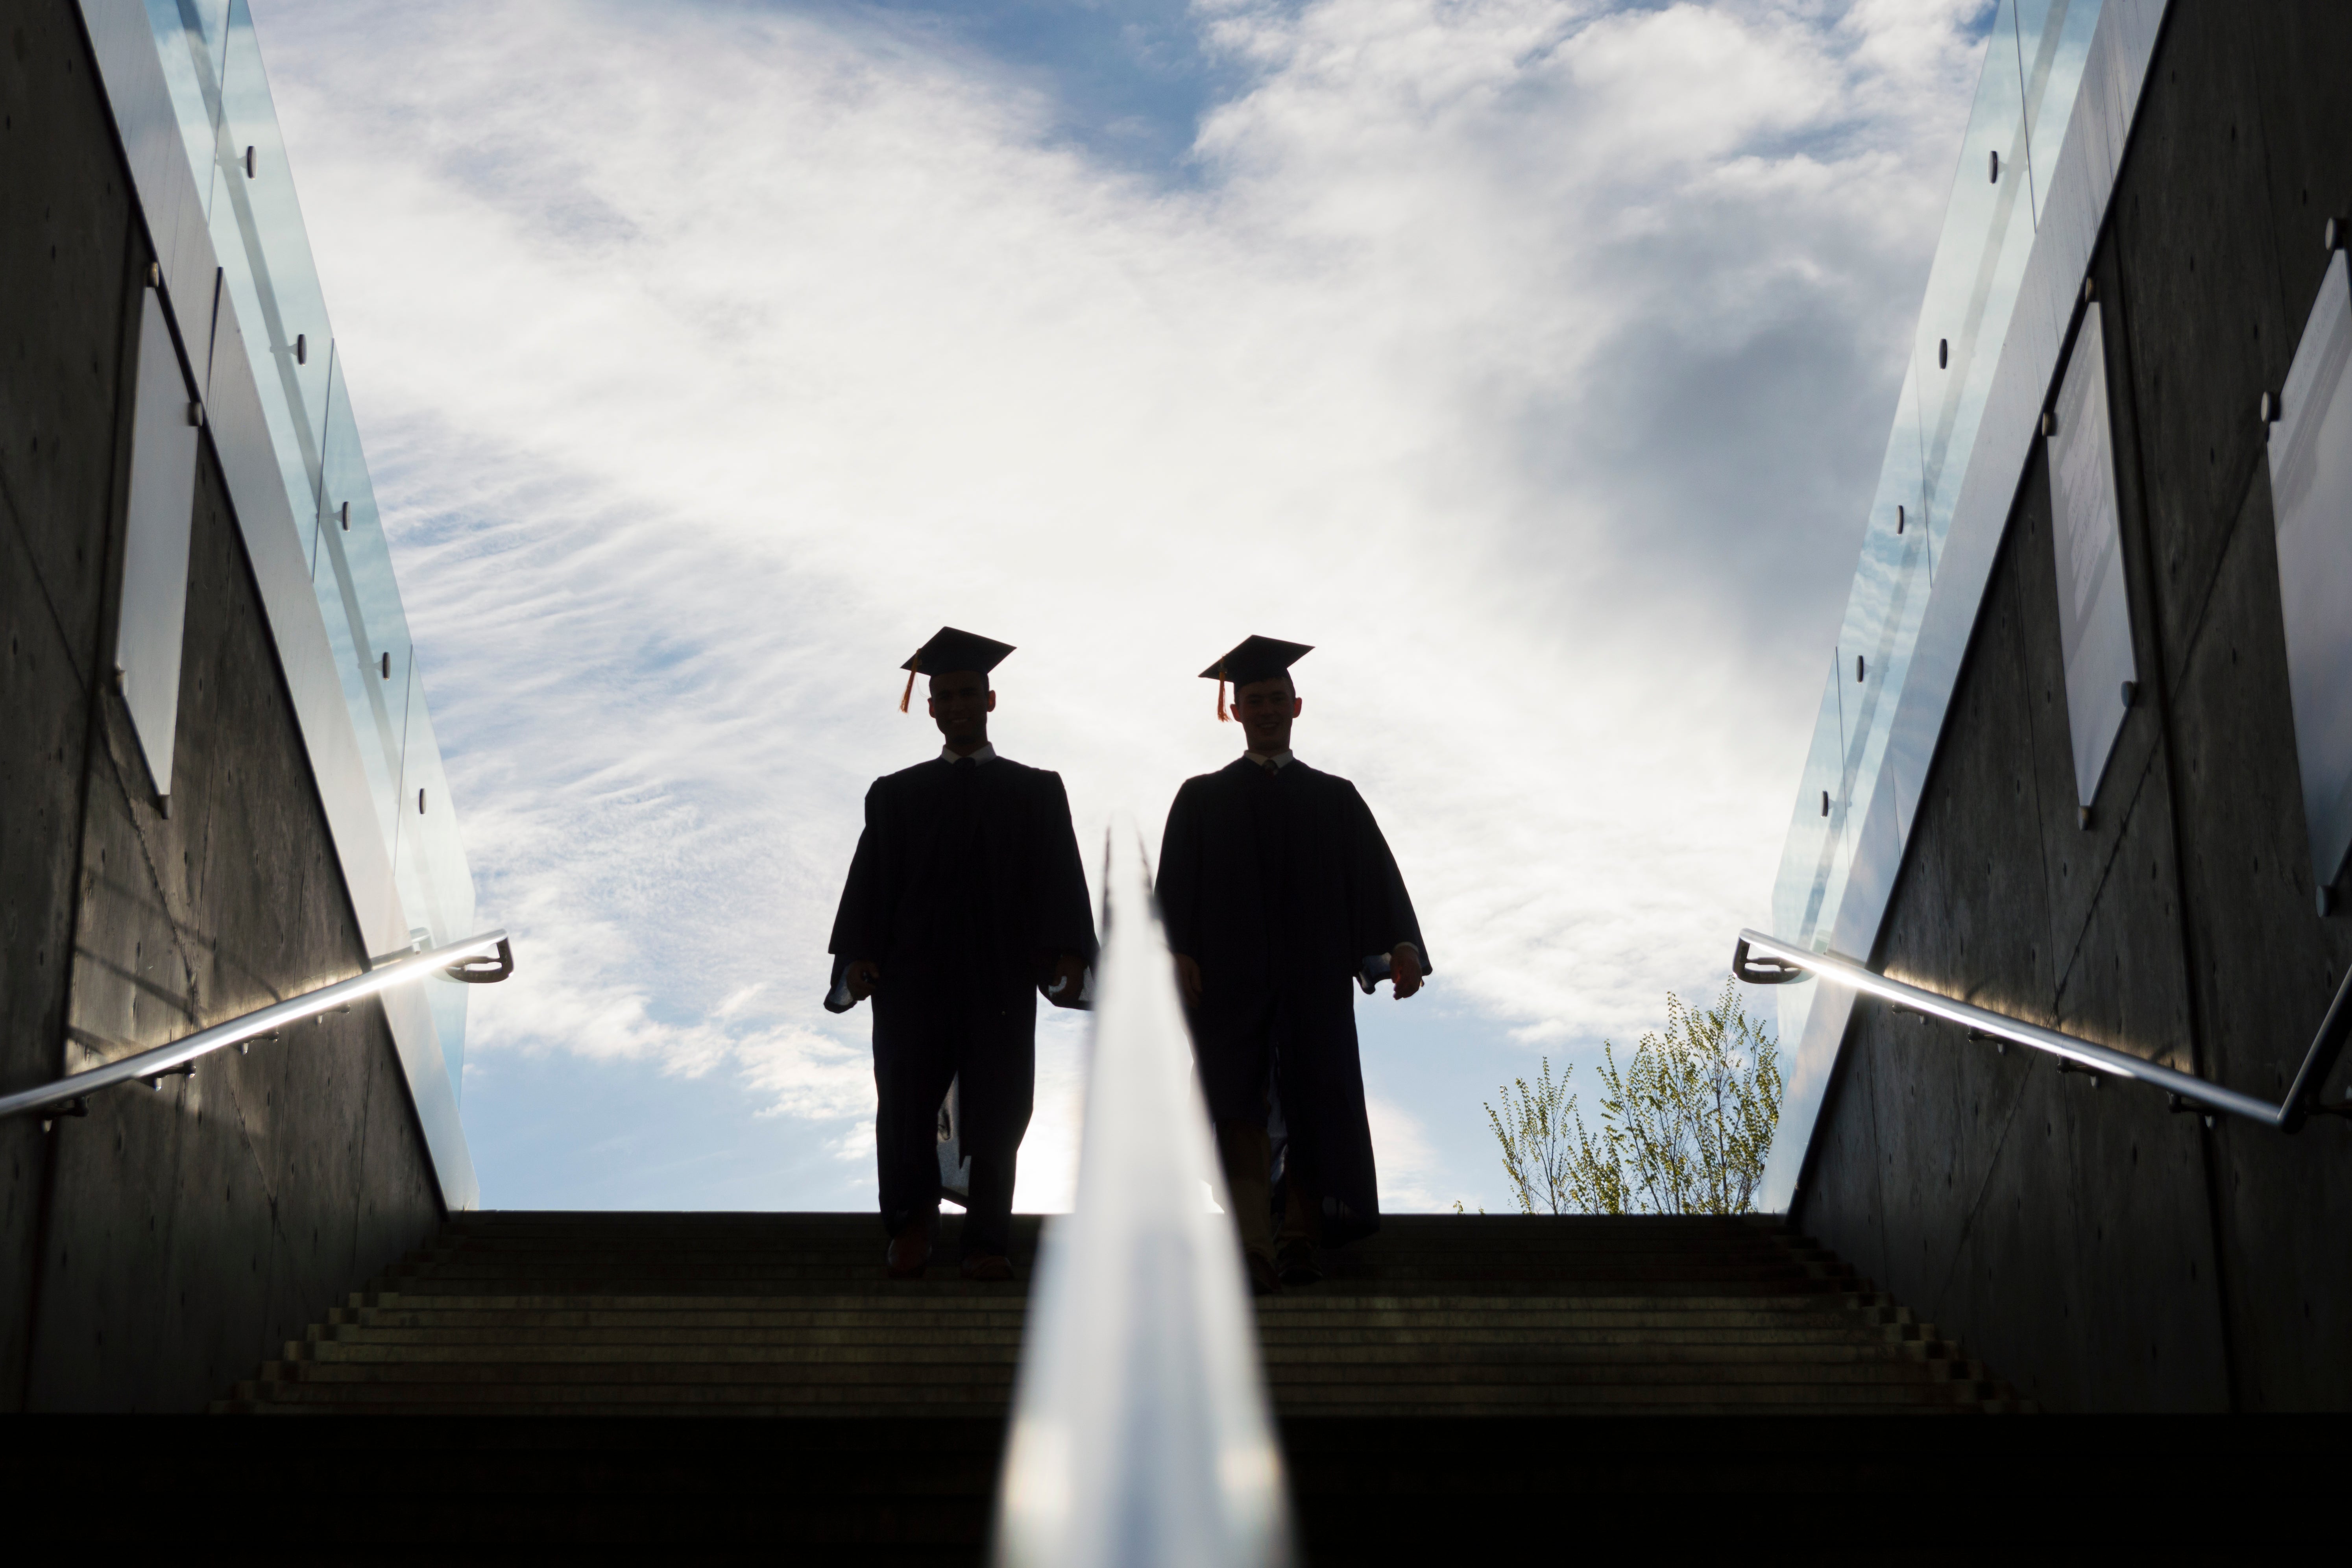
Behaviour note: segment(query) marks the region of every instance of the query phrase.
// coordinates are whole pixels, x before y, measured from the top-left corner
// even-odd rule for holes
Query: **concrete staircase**
[[[1002,1420],[1010,1398],[1024,1312],[1024,1285],[967,1285],[944,1265],[919,1284],[881,1279],[879,1229],[866,1215],[489,1214],[453,1218],[436,1243],[350,1300],[215,1408],[231,1412],[559,1415],[944,1416]],[[1278,1414],[1286,1418],[1648,1415],[1955,1414],[2021,1407],[1987,1370],[1821,1250],[1766,1222],[1709,1219],[1392,1216],[1377,1237],[1335,1256],[1328,1281],[1261,1303],[1262,1346]],[[1023,1220],[1014,1245],[1025,1278],[1038,1232]]]
[[[401,1422],[244,1422],[155,1466],[171,1521],[220,1518],[222,1544],[247,1550],[247,1512],[212,1505],[267,1477],[270,1540],[336,1543],[338,1558],[498,1560],[559,1548],[570,1558],[628,1560],[757,1550],[806,1563],[965,1564],[982,1561],[1024,1318],[1025,1284],[967,1285],[944,1265],[920,1283],[882,1279],[880,1231],[870,1215],[492,1213],[453,1219],[438,1240],[336,1310],[214,1408],[266,1415],[403,1414]],[[2017,1473],[2018,1444],[1968,1434],[2059,1432],[2054,1424],[1916,1421],[1909,1417],[2021,1408],[1992,1375],[1822,1250],[1762,1221],[1403,1216],[1334,1259],[1331,1279],[1261,1304],[1261,1329],[1307,1563],[1445,1562],[1631,1509],[1693,1554],[1757,1556],[1752,1522],[1764,1498],[1803,1497],[1841,1518],[1916,1533],[1921,1475],[2002,1486]],[[83,1529],[77,1542],[159,1539],[127,1514]],[[1039,1232],[1034,1219],[1016,1223],[1015,1259],[1026,1281]]]

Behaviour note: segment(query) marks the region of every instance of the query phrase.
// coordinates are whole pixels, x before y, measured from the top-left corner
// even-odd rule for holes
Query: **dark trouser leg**
[[[1002,1256],[1009,1254],[1009,1219],[1016,1175],[1017,1153],[1017,1150],[994,1154],[973,1152],[969,1181],[969,1204],[962,1230],[962,1254],[965,1258]]]
[[[879,994],[874,1000],[874,1053],[877,1099],[876,1128],[880,1208],[886,1230],[894,1237],[914,1220],[937,1217],[940,1196],[937,1130],[938,1110],[955,1071],[948,1038],[936,1011],[906,998],[891,1004]]]
[[[1278,1239],[1283,1247],[1301,1242],[1310,1247],[1318,1244],[1321,1229],[1320,1199],[1307,1194],[1294,1171],[1287,1183],[1286,1207]]]
[[[992,999],[973,1009],[961,1058],[963,1149],[971,1158],[968,1205],[962,1230],[962,1249],[965,1258],[1008,1255],[1010,1247],[1010,1217],[1016,1178],[1018,1152],[1034,1112],[1035,991],[1024,984],[1018,993]]]
[[[1232,1215],[1244,1251],[1272,1266],[1274,1248],[1271,1193],[1271,1140],[1268,1129],[1268,1087],[1274,1050],[1274,1013],[1270,996],[1233,1008],[1213,1019],[1201,1013],[1191,1016],[1202,1085],[1210,1107]]]
[[[1271,1142],[1263,1118],[1256,1121],[1219,1121],[1215,1127],[1220,1158],[1227,1185],[1231,1209],[1244,1251],[1271,1262],[1274,1257],[1270,1172]]]

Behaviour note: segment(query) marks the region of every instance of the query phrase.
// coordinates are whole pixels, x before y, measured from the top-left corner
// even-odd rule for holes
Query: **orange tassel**
[[[919,671],[919,654],[917,654],[909,668],[906,684],[898,708],[902,714],[909,712],[912,688],[916,678]]]
[[[1231,718],[1225,700],[1225,685],[1224,666],[1221,663],[1219,669],[1219,682],[1217,697],[1217,716],[1220,721],[1228,721]]]

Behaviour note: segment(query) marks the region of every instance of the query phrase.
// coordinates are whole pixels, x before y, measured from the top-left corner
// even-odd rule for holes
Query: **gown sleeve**
[[[1399,942],[1411,942],[1420,953],[1423,975],[1433,973],[1433,965],[1399,868],[1370,808],[1351,784],[1347,787],[1350,905],[1356,952],[1367,957],[1389,954]]]
[[[1036,850],[1041,858],[1041,893],[1035,945],[1045,952],[1078,954],[1091,963],[1097,951],[1091,903],[1064,784],[1056,773],[1043,773],[1039,793]]]
[[[1189,781],[1181,787],[1172,804],[1164,829],[1155,889],[1169,944],[1173,952],[1198,960],[1202,956],[1201,920],[1201,861],[1202,827],[1199,780]]]
[[[880,959],[887,943],[887,901],[884,877],[880,802],[881,784],[878,780],[866,793],[864,808],[865,821],[841,898],[829,943],[829,952],[834,955],[829,989],[824,1005],[830,1013],[847,1013],[855,1005],[848,994],[845,978],[848,963],[858,959]]]

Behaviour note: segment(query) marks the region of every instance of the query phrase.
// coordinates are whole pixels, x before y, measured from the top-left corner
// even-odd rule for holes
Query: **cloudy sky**
[[[863,1207],[873,1200],[866,1014],[824,1015],[825,937],[868,780],[936,751],[935,731],[896,711],[900,660],[943,622],[1019,645],[998,674],[1000,749],[1065,775],[1086,844],[1123,814],[1154,845],[1175,785],[1236,751],[1195,670],[1250,631],[1309,642],[1298,752],[1363,788],[1412,887],[1439,973],[1423,998],[1359,1003],[1387,1205],[1507,1206],[1481,1105],[1542,1055],[1580,1063],[1662,1021],[1664,994],[1719,985],[1736,928],[1761,919],[1982,48],[1982,0],[1605,5],[1566,0],[1033,0],[958,5],[252,0],[488,915],[516,931],[519,975],[476,996],[464,1110],[493,1206]],[[1062,1207],[1073,1179],[1082,1034],[1057,1016],[1040,1029],[1040,1113],[1024,1156],[1021,1206]]]

